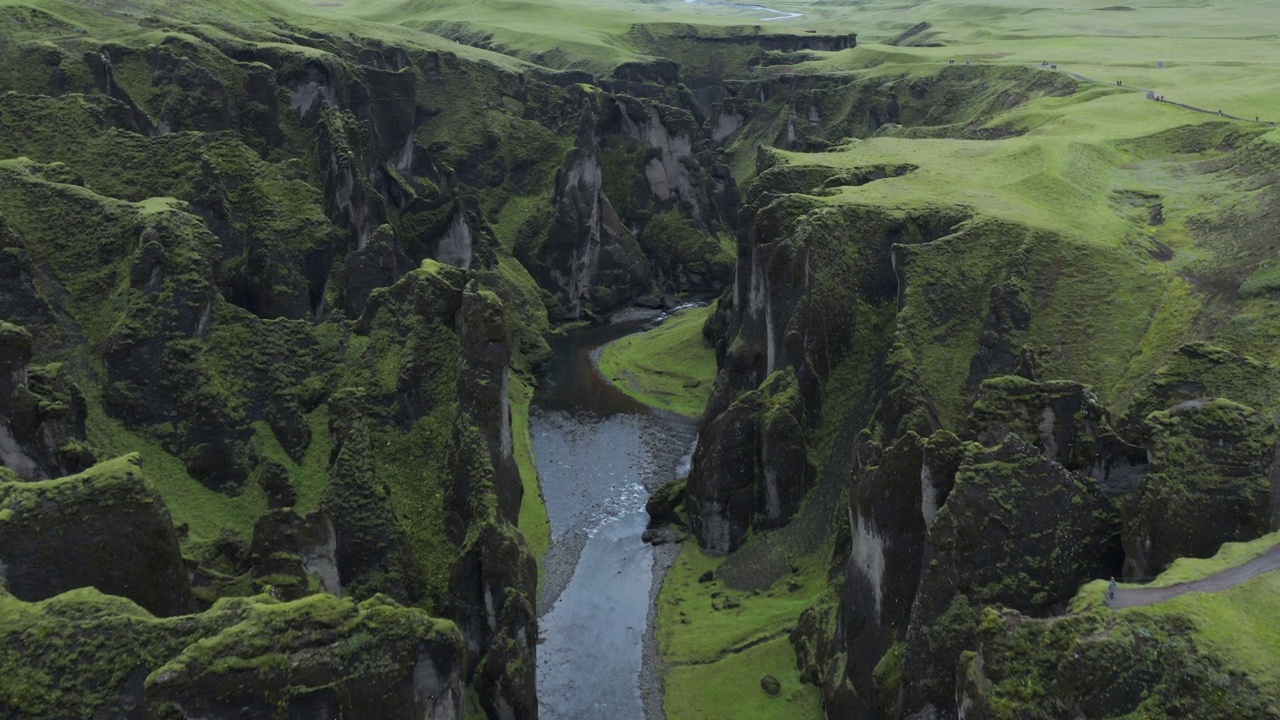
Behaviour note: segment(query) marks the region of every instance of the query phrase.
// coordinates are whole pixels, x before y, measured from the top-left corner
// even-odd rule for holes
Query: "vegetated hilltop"
[[[527,388],[553,322],[595,318],[645,295],[724,292],[705,328],[720,365],[691,478],[666,501],[685,504],[698,542],[727,559],[688,556],[665,590],[658,631],[672,670],[667,714],[677,719],[731,697],[734,709],[815,712],[819,693],[828,715],[958,713],[957,696],[996,716],[1063,715],[1085,705],[1061,683],[1014,688],[994,668],[1053,662],[1017,639],[1001,640],[988,605],[1037,616],[1061,612],[1082,581],[1115,572],[1135,578],[1273,528],[1269,469],[1275,445],[1274,139],[1267,128],[1151,101],[1139,90],[1075,78],[1130,71],[1139,88],[1169,83],[1171,98],[1244,117],[1273,110],[1265,59],[1215,67],[1253,51],[1248,3],[1186,13],[1147,38],[1156,9],[1033,12],[1024,6],[918,6],[926,28],[884,6],[780,3],[775,10],[804,13],[784,30],[749,7],[679,3],[346,3],[3,0],[0,9],[0,548],[6,581],[0,635],[6,659],[0,714],[18,717],[313,716],[534,717],[535,548],[545,542],[527,440]],[[1247,663],[1177,611],[1158,631],[1177,639],[1178,654],[1136,654],[1145,669],[1105,712],[1245,716],[1271,700],[1264,642]],[[759,668],[799,661],[785,683],[811,682],[788,707],[759,691]],[[859,16],[880,46],[854,48]],[[1146,614],[1124,615],[1138,644]]]
[[[716,592],[808,591],[799,557],[830,557],[830,586],[792,623],[742,611],[739,637],[763,640],[788,627],[803,679],[821,684],[828,717],[876,717],[1269,716],[1278,708],[1269,677],[1228,642],[1201,642],[1211,630],[1179,612],[1125,616],[1126,636],[1113,638],[1111,668],[1129,663],[1123,692],[1098,689],[1099,669],[1073,680],[1019,673],[1023,663],[1062,663],[1114,622],[1103,612],[1092,630],[1053,636],[1054,656],[1036,659],[1032,640],[1005,641],[997,674],[982,674],[991,607],[1042,618],[1063,613],[1083,582],[1112,575],[1147,580],[1179,557],[1208,557],[1224,542],[1256,538],[1275,528],[1277,302],[1269,283],[1274,249],[1276,135],[1270,126],[1177,107],[1115,82],[1090,82],[1041,63],[1070,49],[1047,44],[1018,62],[936,62],[938,48],[863,48],[790,66],[789,73],[749,80],[711,113],[729,148],[765,141],[739,211],[738,270],[706,331],[717,343],[719,372],[683,497],[691,529],[705,549],[729,555],[715,569]],[[709,602],[692,582],[663,592],[687,607]],[[1143,639],[1157,634],[1177,649],[1146,653]],[[1274,658],[1274,643],[1246,650]]]

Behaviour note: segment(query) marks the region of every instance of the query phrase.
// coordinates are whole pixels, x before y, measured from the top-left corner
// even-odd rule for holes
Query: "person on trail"
[[[1113,575],[1110,580],[1108,591],[1108,600],[1114,600],[1117,588],[1117,583]]]

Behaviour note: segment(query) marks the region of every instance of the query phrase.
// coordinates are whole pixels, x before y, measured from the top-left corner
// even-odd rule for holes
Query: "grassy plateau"
[[[599,362],[600,372],[622,391],[651,406],[695,418],[700,416],[710,394],[716,371],[714,353],[702,334],[702,327],[714,306],[681,310],[653,330],[624,337],[609,344],[602,351]]]

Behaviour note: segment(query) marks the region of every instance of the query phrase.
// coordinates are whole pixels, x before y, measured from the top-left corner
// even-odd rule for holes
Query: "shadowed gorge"
[[[0,718],[519,720],[801,718],[1280,718],[1277,576],[1267,565],[1280,538],[1280,168],[1279,15],[1251,1],[1128,5],[784,0],[764,6],[696,0],[335,0],[102,0],[0,0]]]

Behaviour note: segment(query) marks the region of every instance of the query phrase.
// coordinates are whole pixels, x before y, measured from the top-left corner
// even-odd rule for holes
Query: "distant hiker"
[[[966,65],[967,65],[971,64],[971,60],[967,59],[966,60]]]
[[[1114,601],[1116,593],[1117,587],[1117,583],[1113,575],[1110,580],[1108,591],[1108,600]]]
[[[1218,110],[1218,114],[1219,116],[1223,116],[1223,112],[1222,110]]]

